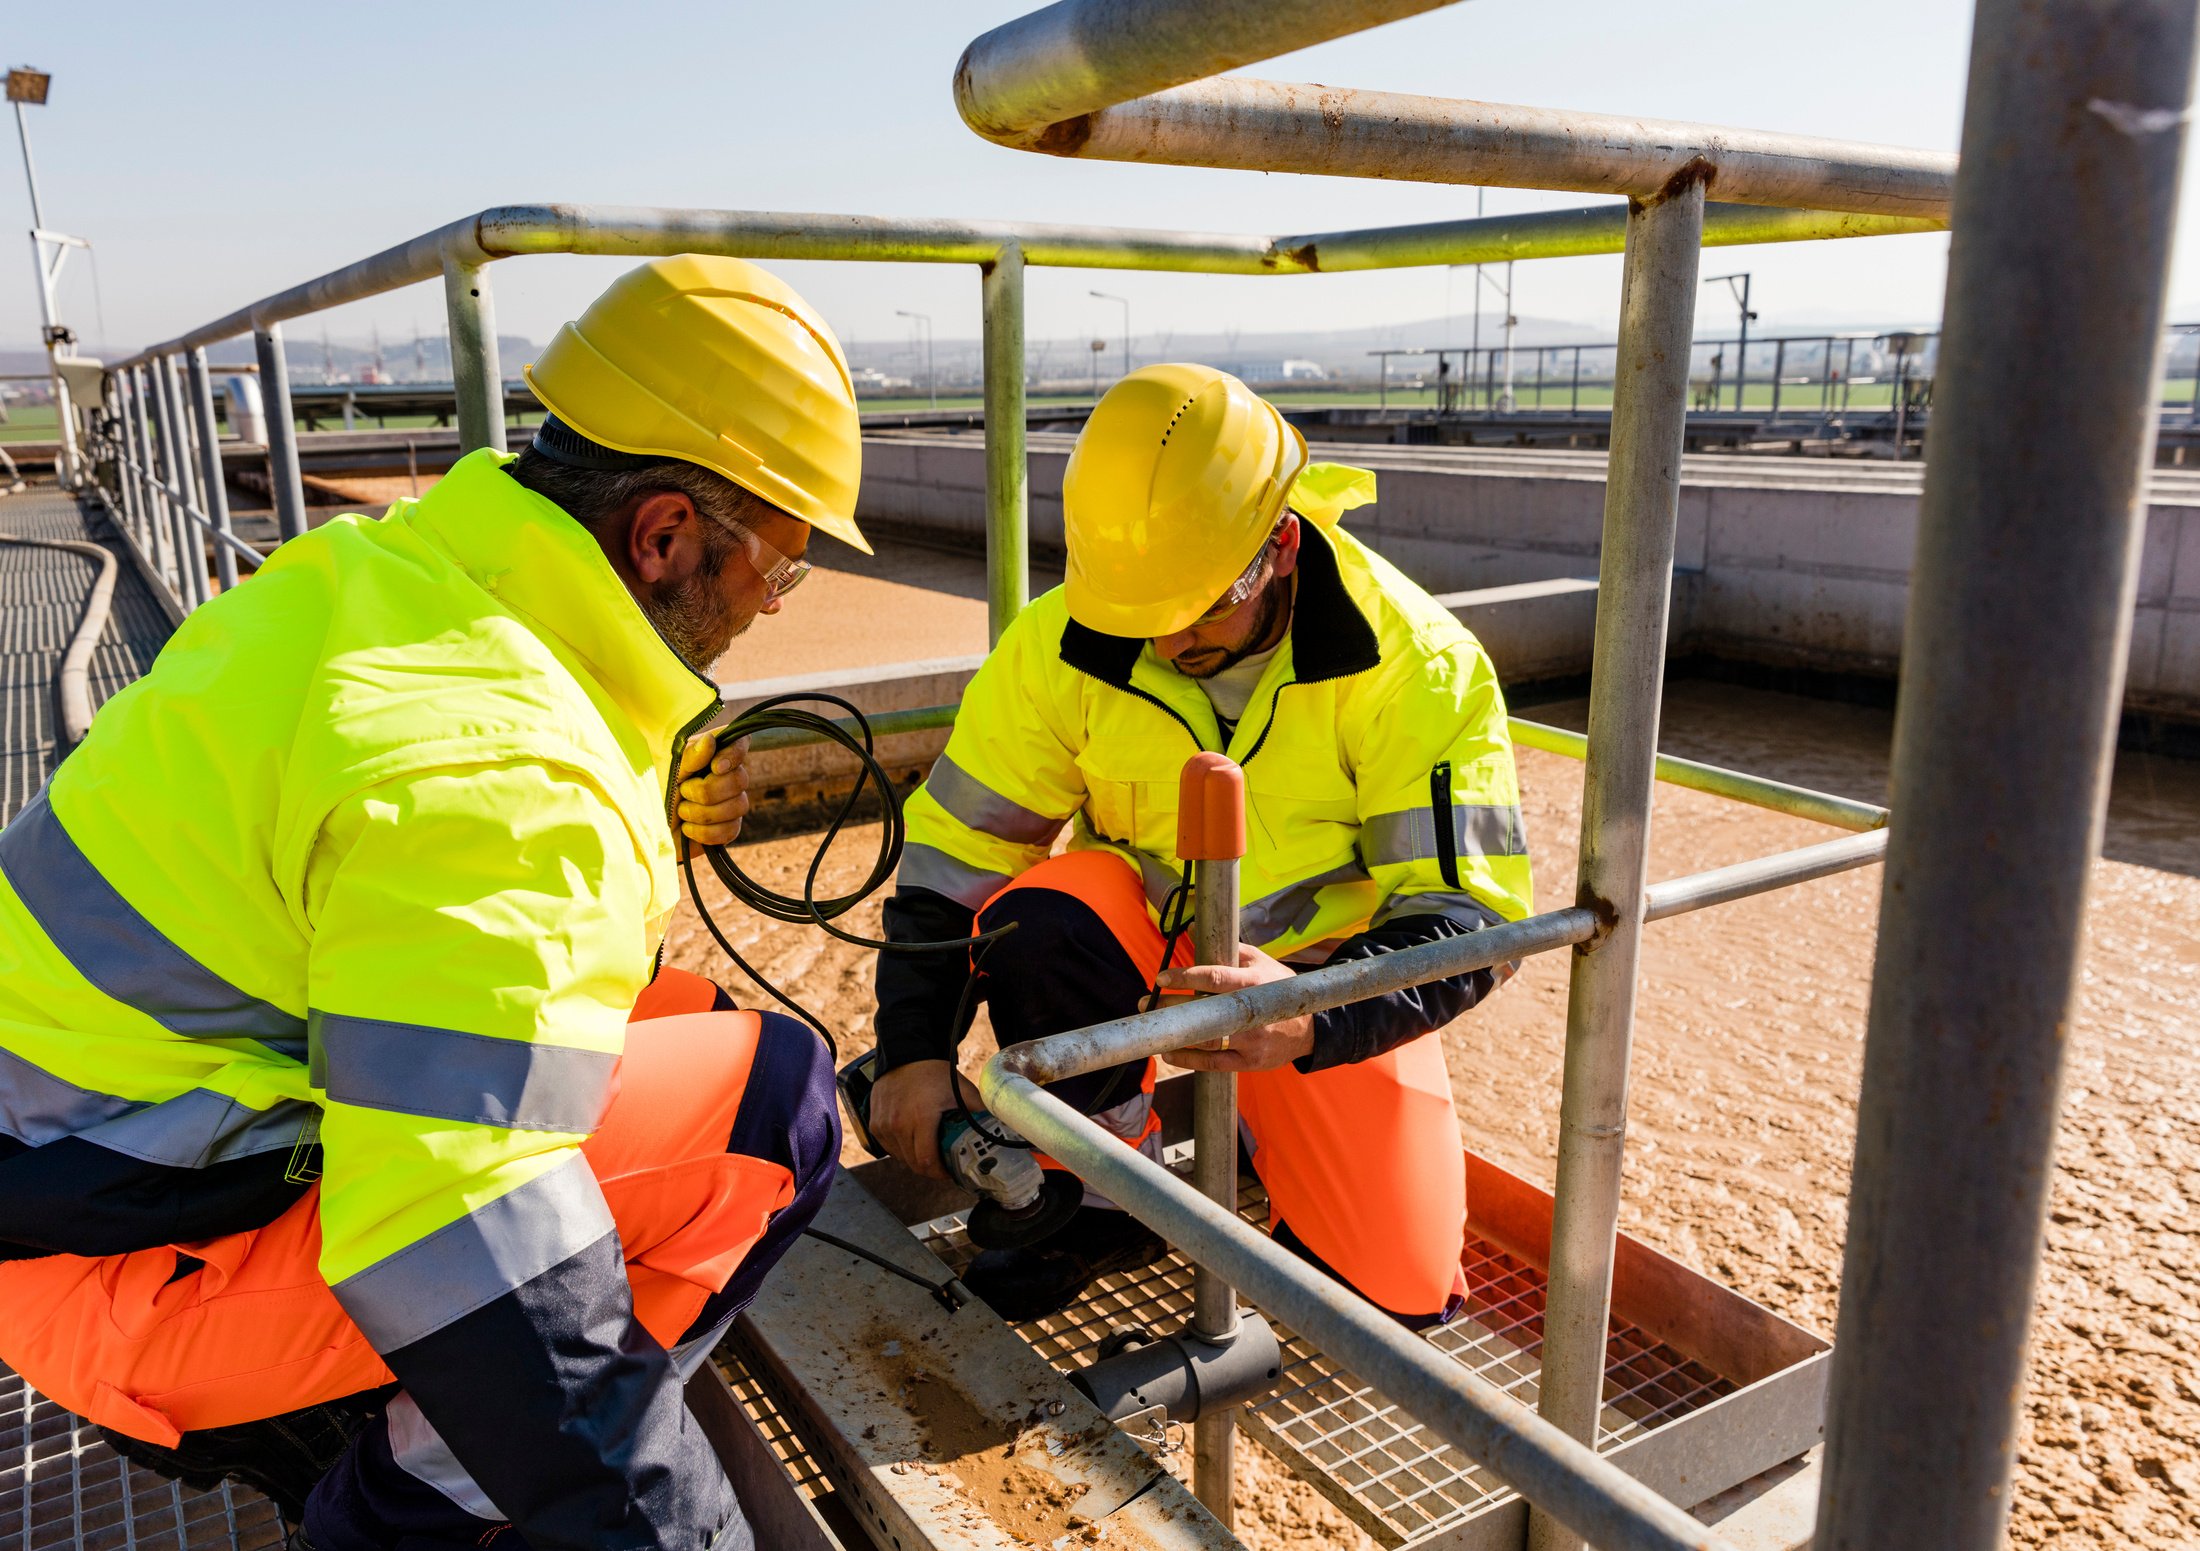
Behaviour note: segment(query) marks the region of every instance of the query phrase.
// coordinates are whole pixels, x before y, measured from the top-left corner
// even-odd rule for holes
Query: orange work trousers
[[[1417,1317],[1439,1313],[1465,1288],[1461,1270],[1466,1214],[1464,1151],[1440,1041],[1431,1034],[1365,1061],[1306,1074],[1291,1066],[1238,1074],[1239,1107],[1258,1174],[1269,1195],[1272,1228],[1282,1226],[1371,1302],[1395,1314]],[[1033,866],[985,904],[979,924],[993,926],[1020,891],[1045,890],[1070,897],[1095,916],[1149,990],[1165,941],[1148,908],[1141,880],[1129,863],[1110,851],[1072,851]],[[1003,977],[1077,978],[1084,955],[1049,937],[1064,913],[1047,911],[1047,925],[1031,919],[991,946],[982,968],[998,999]],[[1097,1020],[1134,1009],[1082,1008]],[[1143,1127],[1110,1127],[1135,1145]],[[1180,942],[1173,963],[1189,964],[1189,942]],[[1012,1005],[1030,1003],[1011,992]],[[1143,1086],[1151,1092],[1151,1063]]]
[[[93,1422],[146,1441],[172,1446],[183,1432],[250,1421],[388,1384],[393,1377],[319,1275],[318,1187],[311,1187],[267,1227],[210,1240],[94,1258],[62,1255],[0,1263],[0,1356],[44,1395]],[[760,1023],[754,1012],[712,1012],[715,987],[700,977],[666,968],[644,994],[629,1025],[614,1098],[599,1129],[582,1145],[617,1224],[638,1319],[667,1348],[678,1341],[794,1194],[794,1176],[778,1162],[726,1152],[757,1047]]]

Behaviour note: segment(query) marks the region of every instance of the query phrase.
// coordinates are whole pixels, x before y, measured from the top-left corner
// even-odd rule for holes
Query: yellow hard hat
[[[1067,550],[1066,602],[1073,618],[1088,628],[1114,636],[1155,638],[1183,630],[1208,609],[1255,559],[1280,517],[1288,494],[1307,459],[1306,442],[1276,409],[1228,373],[1197,364],[1164,364],[1138,369],[1102,396],[1071,452],[1063,487]]]
[[[790,515],[867,553],[871,552],[854,519],[861,464],[861,423],[843,351],[823,318],[793,289],[755,264],[732,257],[688,254],[654,260],[619,278],[575,321],[564,325],[524,376],[552,415],[590,440],[621,452],[678,459],[710,469]]]

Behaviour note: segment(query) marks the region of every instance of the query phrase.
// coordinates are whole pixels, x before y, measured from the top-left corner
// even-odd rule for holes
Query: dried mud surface
[[[2073,1042],[2016,1485],[2012,1537],[2016,1546],[2184,1548],[2200,1543],[2200,862],[2200,765],[2127,756],[2120,761],[2095,897],[2085,983]],[[1878,888],[1873,869],[1654,925],[1646,938],[1623,1219],[1626,1230],[1813,1330],[1833,1331]],[[1467,1145],[1547,1188],[1554,1158],[1566,969],[1564,955],[1544,955],[1444,1036]],[[1665,749],[1870,800],[1883,797],[1890,718],[1886,712],[1685,681],[1668,693]],[[742,952],[834,1026],[846,1057],[870,1043],[871,967],[863,950],[726,911],[720,916]],[[1655,823],[1652,877],[1668,877],[1830,837],[1824,827],[1661,787]],[[1240,1535],[1258,1551],[1301,1545],[1372,1545],[1343,1515],[1255,1446],[1242,1443],[1238,1494]],[[1569,899],[1579,815],[1579,766],[1526,750],[1519,758],[1541,904]],[[670,942],[673,961],[717,976],[746,1003],[765,1005],[683,911]],[[743,863],[781,889],[796,888],[815,841],[800,835],[744,849]],[[868,864],[875,828],[850,833],[822,881],[846,888]],[[1572,703],[1525,713],[1578,728],[1584,708]],[[876,934],[875,902],[843,923]]]

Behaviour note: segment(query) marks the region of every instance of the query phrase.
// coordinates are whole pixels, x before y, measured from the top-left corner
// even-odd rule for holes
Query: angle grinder
[[[1068,1222],[1083,1201],[1083,1183],[1067,1171],[1043,1169],[1031,1148],[986,1112],[957,1108],[943,1115],[937,1141],[951,1179],[980,1199],[965,1226],[970,1240],[984,1250],[1024,1247],[1048,1236]],[[875,1048],[850,1062],[838,1072],[837,1082],[864,1146],[874,1158],[885,1156],[869,1129],[870,1100],[878,1074]]]

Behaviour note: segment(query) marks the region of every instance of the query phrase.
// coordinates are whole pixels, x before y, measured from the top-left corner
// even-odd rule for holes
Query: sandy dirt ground
[[[2022,1547],[2192,1547],[2200,1533],[2200,1050],[2200,765],[2127,756],[2119,765],[2071,1065],[2017,1480],[2012,1540]],[[1653,926],[1646,941],[1623,1227],[1813,1330],[1833,1331],[1879,875],[1866,870]],[[1443,1032],[1467,1145],[1546,1187],[1553,1171],[1566,970],[1563,954],[1535,958],[1494,1001]],[[1700,683],[1679,683],[1667,698],[1666,749],[1867,799],[1883,797],[1888,713]],[[846,1056],[870,1042],[871,966],[864,951],[725,911],[737,945],[836,1028]],[[1672,876],[1829,837],[1822,827],[1662,787],[1654,830],[1653,877]],[[1314,1544],[1371,1545],[1331,1506],[1248,1443],[1238,1489],[1241,1533],[1257,1551]],[[1577,764],[1526,750],[1520,763],[1541,904],[1570,898],[1581,789]],[[744,849],[744,864],[782,890],[795,888],[815,841],[795,836]],[[672,958],[752,995],[684,911],[672,937]],[[875,829],[849,835],[826,881],[867,866]],[[1526,714],[1579,727],[1584,707],[1569,703]],[[875,903],[847,918],[856,931],[877,931]]]

